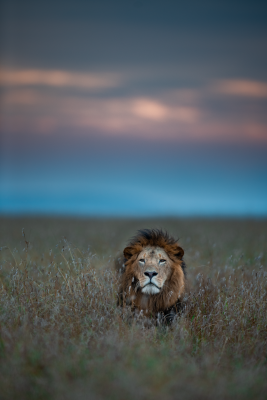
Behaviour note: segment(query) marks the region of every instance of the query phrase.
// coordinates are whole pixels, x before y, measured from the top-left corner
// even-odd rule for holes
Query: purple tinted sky
[[[2,1],[1,86],[1,190],[0,207],[3,214],[144,215],[267,215],[267,28],[266,24],[267,8],[264,2],[226,2],[215,4],[209,1],[191,2],[181,5],[173,1],[81,1],[51,1],[41,4],[28,0],[22,1]]]

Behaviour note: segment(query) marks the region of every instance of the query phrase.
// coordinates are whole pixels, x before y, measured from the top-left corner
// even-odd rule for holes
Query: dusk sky
[[[105,216],[267,216],[267,3],[263,1],[209,1],[137,0],[59,1],[1,0],[0,117],[1,148],[0,157],[0,213],[6,215],[27,214]]]

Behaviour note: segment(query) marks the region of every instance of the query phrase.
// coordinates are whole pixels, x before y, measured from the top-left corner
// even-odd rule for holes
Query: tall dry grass
[[[266,254],[267,223],[259,221],[100,221],[72,221],[18,220],[4,219],[1,224],[2,242],[0,270],[0,398],[7,399],[179,399],[265,399],[267,391],[267,287]],[[187,254],[188,274],[188,291],[185,299],[186,311],[169,326],[157,326],[150,324],[142,317],[132,320],[130,310],[116,307],[118,279],[113,267],[114,256],[137,227],[164,226],[172,232],[180,230],[183,235],[181,242]],[[85,243],[85,234],[91,243]]]

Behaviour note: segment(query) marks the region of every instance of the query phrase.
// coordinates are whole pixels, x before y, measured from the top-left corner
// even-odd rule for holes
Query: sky
[[[267,216],[267,6],[265,1],[188,1],[183,3],[172,0],[123,0],[73,1],[49,0],[45,2],[9,0],[0,0],[1,14],[0,69],[0,213],[6,215],[149,216]]]

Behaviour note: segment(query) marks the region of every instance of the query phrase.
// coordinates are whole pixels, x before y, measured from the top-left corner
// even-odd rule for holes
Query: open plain
[[[108,219],[19,218],[0,218],[0,399],[93,399],[135,400],[210,399],[266,399],[267,381],[267,220],[238,219]],[[132,320],[128,308],[117,308],[118,277],[114,268],[114,259],[123,249],[129,239],[141,228],[163,228],[179,239],[184,250],[187,267],[187,290],[184,313],[169,326],[150,326],[142,317]]]

